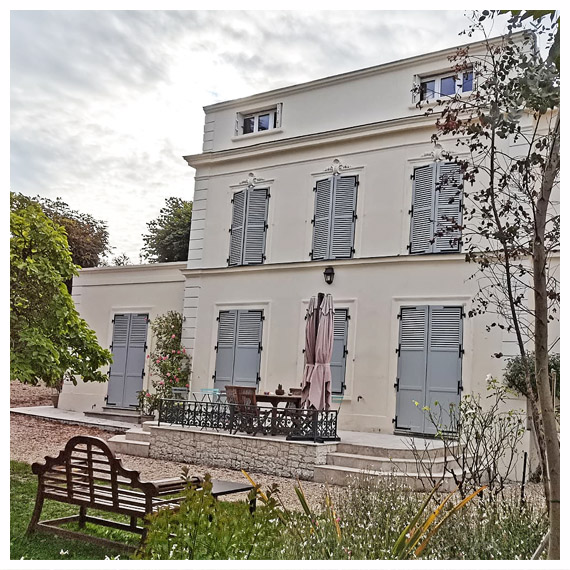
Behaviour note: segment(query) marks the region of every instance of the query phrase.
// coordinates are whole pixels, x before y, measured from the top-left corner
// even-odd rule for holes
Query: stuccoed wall
[[[272,475],[312,480],[314,473],[314,465],[326,465],[326,455],[336,450],[336,443],[317,444],[310,442],[288,441],[280,439],[255,438],[250,436],[206,432],[189,428],[170,426],[150,426],[151,434],[149,456],[156,459],[193,463],[207,466],[249,470]]]

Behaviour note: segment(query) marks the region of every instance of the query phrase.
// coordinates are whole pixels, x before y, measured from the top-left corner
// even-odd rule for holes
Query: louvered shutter
[[[233,384],[233,373],[235,344],[237,320],[237,310],[230,311],[220,311],[218,321],[218,329],[217,348],[214,381],[214,387],[223,390],[225,386]]]
[[[254,310],[239,310],[237,317],[237,332],[235,350],[233,378],[233,384],[247,386],[257,386],[260,365],[262,328],[262,311]]]
[[[352,257],[354,240],[354,231],[356,215],[357,181],[357,176],[347,176],[343,177],[335,177],[334,182],[334,192],[330,254],[329,259],[343,259]]]
[[[245,265],[263,263],[265,250],[266,222],[267,218],[268,198],[269,193],[267,189],[249,189],[247,197],[244,246],[243,263]]]
[[[426,405],[430,407],[441,423],[440,428],[445,429],[452,429],[454,425],[449,416],[451,404],[456,411],[460,398],[462,351],[462,307],[436,306],[430,306],[426,388]],[[424,433],[432,434],[437,431],[432,422],[426,421]],[[440,403],[436,407],[435,402]]]
[[[107,404],[120,406],[122,403],[127,357],[128,341],[130,314],[116,314],[114,317],[112,343],[112,349],[113,361],[110,368],[110,373],[107,398]]]
[[[414,254],[432,252],[433,248],[432,244],[434,228],[433,215],[434,217],[434,196],[435,186],[436,164],[431,164],[423,167],[415,168],[414,173],[410,244],[410,253]]]
[[[133,407],[138,405],[138,392],[142,390],[145,360],[145,352],[147,336],[148,320],[148,315],[144,314],[130,314],[130,324],[126,367],[125,374],[125,382],[123,396],[123,406],[129,406]]]
[[[228,263],[231,266],[240,265],[242,262],[244,234],[246,207],[246,191],[235,192],[233,199],[233,204],[231,228],[230,243],[230,249]]]
[[[438,163],[435,192],[435,211],[434,218],[435,222],[433,252],[443,253],[448,252],[457,252],[460,248],[461,229],[456,227],[462,222],[462,191],[463,183],[459,165],[455,163]]]
[[[427,306],[417,306],[415,307],[402,307],[400,314],[398,373],[397,385],[398,389],[397,395],[396,428],[410,430],[414,432],[422,432],[424,425],[422,407],[425,400],[425,387],[427,352],[427,339],[429,310]],[[420,402],[417,407],[415,401]]]
[[[315,260],[329,259],[331,221],[333,186],[333,178],[328,179],[317,181],[315,193],[315,210],[313,222],[313,242],[312,259]]]
[[[346,353],[348,326],[348,309],[335,309],[334,315],[333,344],[333,348],[330,365],[331,369],[332,389],[332,394],[342,394],[344,390],[346,367]]]

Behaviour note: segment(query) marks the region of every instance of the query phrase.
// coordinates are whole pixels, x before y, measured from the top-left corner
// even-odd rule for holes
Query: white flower
[[[69,550],[65,550],[65,552],[62,548],[60,551],[60,555],[62,556],[67,555],[69,554]]]

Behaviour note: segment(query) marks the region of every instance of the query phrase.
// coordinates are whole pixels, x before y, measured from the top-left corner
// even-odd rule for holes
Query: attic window
[[[431,101],[443,97],[470,92],[473,88],[473,70],[466,70],[466,71],[455,73],[448,73],[430,77],[420,78],[420,84],[419,99],[422,101]]]
[[[281,127],[281,103],[276,106],[257,111],[237,113],[236,124],[236,135],[244,135],[256,133],[260,133]]]

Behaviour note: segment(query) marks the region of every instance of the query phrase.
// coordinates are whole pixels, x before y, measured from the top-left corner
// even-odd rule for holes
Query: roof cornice
[[[435,112],[430,115],[415,115],[327,131],[286,138],[235,148],[204,152],[199,154],[189,155],[183,157],[191,167],[196,168],[228,161],[238,160],[244,157],[260,156],[272,154],[293,149],[305,149],[323,144],[343,142],[418,128],[433,128]]]
[[[315,89],[354,80],[408,66],[412,64],[420,64],[435,60],[454,53],[459,49],[469,46],[472,50],[484,47],[487,41],[492,45],[500,42],[505,36],[499,36],[486,40],[467,43],[433,52],[414,56],[362,69],[331,76],[307,82],[284,87],[244,97],[212,104],[202,107],[205,113],[238,107],[246,107],[264,101],[269,98],[275,98]],[[510,37],[515,38],[526,33],[522,31],[514,34]]]

